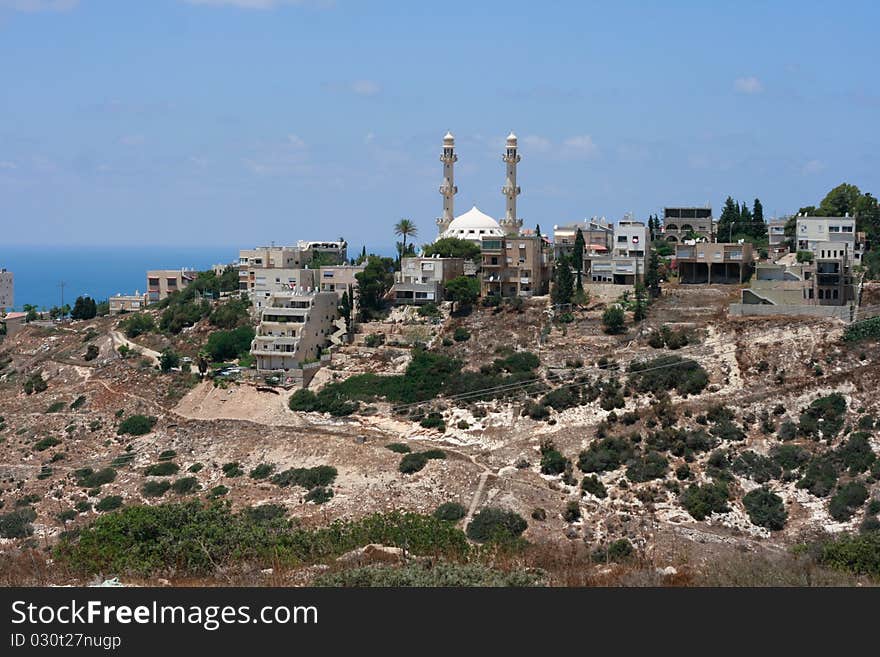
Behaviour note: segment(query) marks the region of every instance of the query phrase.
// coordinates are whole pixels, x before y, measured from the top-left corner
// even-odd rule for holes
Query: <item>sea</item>
[[[60,305],[62,300],[72,306],[77,296],[88,295],[99,302],[119,293],[145,292],[146,271],[152,269],[173,269],[188,268],[205,271],[216,264],[229,264],[238,261],[239,246],[194,246],[25,246],[0,244],[0,267],[14,273],[14,301],[16,310],[20,310],[24,304],[32,304],[43,310]],[[371,248],[368,244],[367,251],[390,256],[394,249],[387,246]],[[349,245],[349,257],[360,254],[360,246]]]

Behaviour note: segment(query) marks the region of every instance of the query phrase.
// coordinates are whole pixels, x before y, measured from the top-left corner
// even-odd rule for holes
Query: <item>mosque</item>
[[[506,210],[504,218],[498,221],[475,207],[454,218],[454,197],[458,190],[454,183],[454,164],[458,159],[454,147],[454,136],[448,132],[443,139],[442,151],[440,159],[443,164],[444,178],[439,190],[443,198],[443,215],[435,220],[438,227],[438,239],[452,237],[480,243],[483,237],[501,237],[519,233],[523,222],[516,215],[516,199],[521,190],[516,183],[516,169],[521,157],[518,153],[517,138],[511,131],[506,140],[506,147],[502,159],[506,164],[506,179],[502,191],[506,200]]]

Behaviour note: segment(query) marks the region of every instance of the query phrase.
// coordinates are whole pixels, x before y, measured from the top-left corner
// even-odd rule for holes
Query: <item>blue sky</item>
[[[599,214],[618,220],[628,210],[642,218],[668,204],[712,204],[718,210],[728,194],[745,201],[760,196],[767,214],[793,212],[844,180],[879,194],[878,3],[778,2],[407,2],[340,0],[0,0],[0,218],[3,240],[11,244],[252,244],[345,236],[356,247],[393,245],[392,224],[403,216],[416,221],[422,242],[433,239],[441,202],[440,138],[449,128],[457,137],[457,214],[474,204],[496,217],[503,213],[501,148],[508,130],[517,131],[521,145],[519,213],[528,225],[544,227]]]

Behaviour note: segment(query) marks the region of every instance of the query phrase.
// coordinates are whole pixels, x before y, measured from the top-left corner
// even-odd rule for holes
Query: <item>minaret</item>
[[[443,205],[443,215],[436,220],[438,231],[441,234],[448,228],[454,218],[454,212],[453,208],[454,200],[454,195],[458,192],[457,188],[454,184],[454,174],[453,165],[457,160],[457,156],[454,151],[454,136],[448,131],[443,139],[443,144],[442,153],[440,159],[443,164],[444,179],[442,184],[439,189],[444,198]]]
[[[517,136],[511,131],[506,140],[506,149],[502,158],[506,165],[506,180],[502,192],[506,198],[506,215],[498,224],[509,234],[518,234],[522,225],[522,220],[517,218],[516,205],[516,198],[520,193],[520,188],[516,183],[516,167],[521,158],[517,151]]]

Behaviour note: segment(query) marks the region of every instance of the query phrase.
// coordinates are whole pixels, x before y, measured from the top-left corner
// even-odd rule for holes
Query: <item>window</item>
[[[853,226],[849,225],[850,226],[843,226],[842,228],[842,232],[846,232],[851,233],[854,231]]]
[[[839,233],[840,231],[840,226],[829,226],[829,233]]]
[[[620,243],[625,243],[629,240],[627,240],[627,236],[623,235],[617,237],[617,242]]]
[[[834,299],[838,299],[838,289],[834,289],[832,292],[832,298]]]

